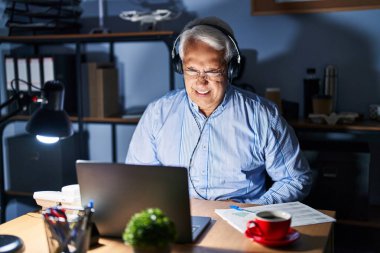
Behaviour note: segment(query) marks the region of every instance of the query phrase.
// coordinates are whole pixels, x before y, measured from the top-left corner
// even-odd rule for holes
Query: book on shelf
[[[39,57],[32,57],[28,59],[29,61],[30,76],[30,80],[29,80],[32,85],[31,90],[36,92],[40,90],[42,87],[42,77],[41,73],[42,73],[40,60]]]
[[[15,67],[15,60],[14,58],[9,56],[5,56],[4,58],[4,62],[5,72],[4,70],[5,76],[5,80],[6,88],[7,92],[12,91],[14,87],[12,83],[16,76]]]
[[[75,56],[67,54],[67,55],[60,54],[60,55],[23,56],[4,55],[4,68],[7,97],[9,98],[17,92],[26,92],[32,96],[41,96],[41,90],[43,87],[45,82],[53,80],[59,80],[65,85],[64,109],[70,114],[77,114],[77,84],[76,79]],[[31,108],[26,114],[33,112],[40,104],[33,104],[29,107]],[[10,107],[10,111],[16,110],[16,105]],[[27,82],[32,85],[28,85],[24,82]]]
[[[32,96],[40,96],[40,90],[35,89],[29,86],[24,82],[31,82],[31,77],[35,77],[33,72],[35,68],[30,62],[30,59],[27,57],[13,57],[9,55],[4,55],[4,72],[5,74],[4,81],[6,85],[6,94],[7,100],[13,96],[18,92],[25,92]],[[13,101],[7,108],[9,113],[15,112],[18,108],[17,101]],[[27,115],[33,112],[33,111],[40,106],[36,104],[31,104],[28,111],[22,111],[18,113]],[[39,84],[34,83],[35,86]]]
[[[102,63],[90,62],[85,64],[87,71],[86,75],[87,77],[87,83],[88,95],[88,117],[103,117],[118,116],[120,113],[119,97],[118,78],[118,72],[114,65],[110,63]]]

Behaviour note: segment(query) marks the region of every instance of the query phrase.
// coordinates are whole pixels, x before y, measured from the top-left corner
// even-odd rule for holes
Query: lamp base
[[[20,253],[24,251],[24,244],[21,238],[11,235],[0,235],[0,248],[1,252],[8,253]]]

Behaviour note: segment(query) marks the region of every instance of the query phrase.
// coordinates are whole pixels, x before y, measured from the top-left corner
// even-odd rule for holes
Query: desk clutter
[[[304,118],[307,118],[309,114],[324,114],[328,115],[332,113],[337,111],[337,98],[338,84],[337,67],[333,65],[327,65],[324,70],[324,79],[322,80],[319,78],[316,72],[316,68],[307,68],[307,74],[303,82],[303,90],[304,96],[303,100],[304,106]]]
[[[309,118],[313,123],[322,124],[335,125],[339,123],[344,124],[350,124],[354,122],[359,116],[359,114],[357,113],[348,112],[346,113],[342,113],[336,114],[338,113],[324,114],[309,114]]]
[[[314,225],[310,225],[293,228],[300,234],[300,238],[288,248],[275,248],[269,247],[263,248],[260,243],[252,242],[242,233],[232,227],[220,217],[214,213],[216,209],[220,209],[229,210],[229,205],[237,204],[231,201],[207,201],[199,199],[190,199],[192,210],[196,215],[211,216],[213,220],[206,232],[199,240],[193,243],[177,244],[172,244],[172,252],[203,252],[205,253],[226,252],[325,252],[330,250],[333,252],[333,233],[334,225],[330,222]],[[26,248],[26,252],[48,252],[48,247],[46,239],[46,234],[43,227],[44,223],[41,214],[37,219],[35,213],[29,213],[0,225],[0,234],[12,234],[21,238],[24,242]],[[133,252],[131,246],[126,245],[122,239],[102,237],[96,248],[90,248],[90,252],[107,253],[118,253]],[[324,213],[332,217],[335,217],[335,211],[326,211]],[[292,230],[290,231],[288,240],[293,240]],[[246,211],[239,211],[233,210],[244,216]],[[98,214],[96,209],[93,217]],[[98,204],[94,202],[95,210]]]
[[[94,211],[92,204],[92,202],[81,211],[79,211],[75,218],[70,218],[66,214],[66,210],[60,206],[47,208],[42,212],[44,220],[45,230],[48,242],[49,252],[72,253],[77,252],[86,253],[90,245],[91,231],[92,228],[91,217]]]
[[[258,243],[269,246],[280,246],[289,244],[297,240],[300,236],[299,232],[293,227],[329,222],[335,222],[336,220],[300,202],[288,202],[290,203],[285,203],[242,208],[232,205],[230,209],[215,209],[215,213],[217,214],[226,221],[233,227],[242,233],[248,238]],[[270,223],[270,219],[277,222],[281,220],[288,222],[284,236],[282,238],[275,240],[269,240],[262,235],[266,233],[262,231],[260,235],[253,233],[251,223],[257,223],[258,218],[264,220],[265,225],[269,228],[265,228],[269,230],[277,229],[267,225]],[[261,224],[259,224],[260,229],[262,230],[265,227]],[[263,219],[264,215],[265,213],[265,218]]]
[[[38,205],[42,207],[42,210],[59,205],[63,208],[70,210],[79,210],[83,209],[81,201],[79,185],[75,183],[74,185],[70,185],[62,187],[61,191],[40,191],[34,192],[33,197]]]
[[[93,202],[91,202],[84,208],[81,202],[79,184],[75,184],[62,187],[61,191],[40,191],[34,192],[33,197],[38,205],[41,206],[43,215],[46,234],[49,248],[49,252],[61,252],[65,253],[78,252],[87,252],[87,250],[90,246],[94,246],[98,245],[99,233],[96,226],[92,221],[92,216],[95,211]]]

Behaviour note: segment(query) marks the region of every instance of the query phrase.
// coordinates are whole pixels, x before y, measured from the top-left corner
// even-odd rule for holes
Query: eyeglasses
[[[192,79],[197,79],[201,76],[205,78],[207,80],[213,81],[217,81],[221,79],[223,77],[224,73],[224,71],[222,70],[216,70],[204,71],[200,71],[193,69],[187,69],[184,71],[187,76]]]

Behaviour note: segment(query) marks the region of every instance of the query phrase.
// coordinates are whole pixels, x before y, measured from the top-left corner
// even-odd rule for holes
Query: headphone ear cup
[[[172,60],[173,67],[175,72],[180,73],[178,74],[183,74],[182,60],[181,59],[179,55],[180,54],[176,54]]]
[[[240,68],[240,65],[237,60],[237,57],[233,57],[228,64],[228,71],[227,73],[228,79],[231,83],[239,74]]]

